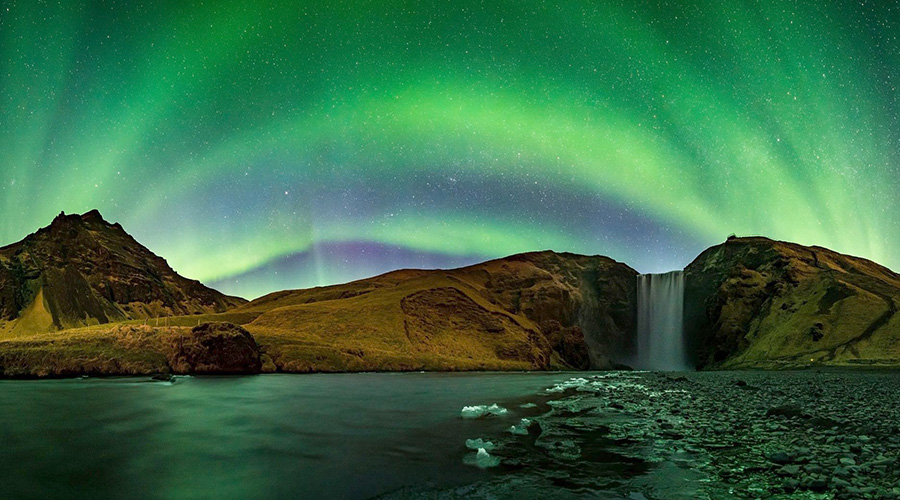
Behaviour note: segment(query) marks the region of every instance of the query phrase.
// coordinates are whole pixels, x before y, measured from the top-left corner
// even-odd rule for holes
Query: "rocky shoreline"
[[[490,443],[489,462],[483,452],[481,466],[489,466],[500,474],[481,483],[435,495],[439,498],[508,498],[513,491],[549,498],[581,498],[585,495],[636,500],[695,498],[900,498],[900,421],[896,419],[900,398],[896,388],[900,371],[873,371],[827,370],[794,372],[705,372],[687,373],[611,372],[572,378],[534,397],[532,404],[518,402],[502,415],[489,414],[484,418],[507,418],[515,425],[527,412],[528,432],[472,437]],[[477,457],[466,451],[466,462],[479,465]],[[540,415],[532,414],[542,406]]]

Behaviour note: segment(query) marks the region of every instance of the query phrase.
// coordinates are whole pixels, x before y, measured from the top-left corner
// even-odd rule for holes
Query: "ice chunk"
[[[468,465],[473,465],[483,469],[496,466],[500,464],[501,460],[500,458],[490,455],[485,448],[479,448],[477,453],[469,454],[464,458],[464,462]]]
[[[627,380],[637,378],[632,375],[610,374],[608,375],[591,376],[591,380],[581,377],[577,377],[558,383],[544,390],[548,393],[560,393],[569,390],[573,390],[581,392],[614,391],[622,389],[636,389],[645,392],[649,392],[646,386]]]
[[[520,404],[520,408],[526,409],[535,408],[538,406],[534,403],[526,403],[521,405]]]
[[[461,418],[479,418],[491,416],[501,416],[506,414],[508,410],[495,404],[489,406],[485,405],[466,406],[461,409]]]
[[[484,441],[481,437],[476,439],[466,439],[466,447],[473,450],[483,449],[487,451],[494,450],[495,446],[492,442],[488,441]]]
[[[589,383],[587,379],[580,377],[576,377],[560,383],[555,384],[553,387],[545,389],[547,393],[557,393],[566,391],[567,389],[576,388],[583,386]]]
[[[461,418],[477,418],[483,416],[484,412],[484,406],[480,405],[473,406],[466,406],[462,408],[461,413]]]
[[[492,415],[501,416],[499,415],[504,415],[507,413],[507,409],[499,406],[497,404],[493,404],[488,408],[488,412]]]
[[[528,435],[528,429],[532,422],[526,418],[522,418],[519,424],[508,427],[507,431],[515,435]]]

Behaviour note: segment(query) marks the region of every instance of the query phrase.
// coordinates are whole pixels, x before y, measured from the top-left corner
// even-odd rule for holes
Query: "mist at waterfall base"
[[[634,364],[636,368],[644,370],[677,371],[690,370],[685,344],[683,325],[683,315],[685,283],[683,270],[659,274],[638,275],[637,290],[638,319],[637,324],[637,352]]]

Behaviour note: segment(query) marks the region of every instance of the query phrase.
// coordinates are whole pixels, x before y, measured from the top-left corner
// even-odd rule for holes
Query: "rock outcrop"
[[[213,322],[199,325],[191,329],[190,334],[179,338],[178,348],[170,358],[170,366],[173,372],[178,373],[217,374],[238,373],[257,373],[261,371],[260,349],[252,335],[240,326],[225,322]]]
[[[810,247],[758,237],[748,238],[733,238],[720,245],[708,249],[686,268],[685,326],[699,368],[782,368],[824,364],[833,365],[895,365],[900,363],[900,315],[896,314],[900,301],[900,276],[886,268],[868,260],[845,255],[820,247]]]
[[[96,210],[80,215],[60,215],[48,226],[28,236],[24,240],[0,249],[0,339],[96,324],[153,317],[221,312],[244,303],[243,299],[226,296],[197,282],[180,276],[162,259],[137,242],[118,224],[109,224]]]

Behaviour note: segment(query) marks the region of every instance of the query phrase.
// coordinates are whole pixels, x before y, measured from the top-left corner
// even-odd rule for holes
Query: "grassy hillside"
[[[724,368],[762,367],[767,368],[819,365],[854,366],[900,365],[900,318],[896,313],[900,304],[900,276],[869,260],[844,255],[819,247],[810,247],[760,238],[737,238],[706,251],[687,268],[686,315],[688,330],[697,336],[700,366]]]
[[[607,258],[540,252],[509,257],[457,270],[405,270],[347,284],[303,290],[278,292],[262,297],[234,310],[262,312],[259,317],[245,326],[265,347],[276,364],[284,371],[379,370],[434,370],[586,368],[590,366],[612,366],[616,358],[623,357],[633,334],[633,313],[628,294],[633,294],[634,270]]]
[[[430,275],[411,280],[394,286],[334,299],[329,298],[335,290],[323,290],[322,295],[305,298],[304,303],[275,307],[245,326],[267,349],[275,362],[285,371],[312,371],[386,369],[392,370],[509,369],[540,369],[548,366],[550,346],[539,337],[538,327],[526,318],[517,317],[490,303],[471,288],[442,275]]]
[[[244,326],[259,343],[265,367],[287,372],[397,370],[532,370],[611,366],[633,340],[634,270],[607,258],[542,252],[515,256],[457,270],[403,270],[349,284],[274,293],[223,313],[125,321],[37,335],[16,336],[0,341],[0,364],[7,375],[38,375],[76,373],[80,363],[88,373],[151,373],[171,370],[166,361],[173,337],[207,321],[226,321]]]

